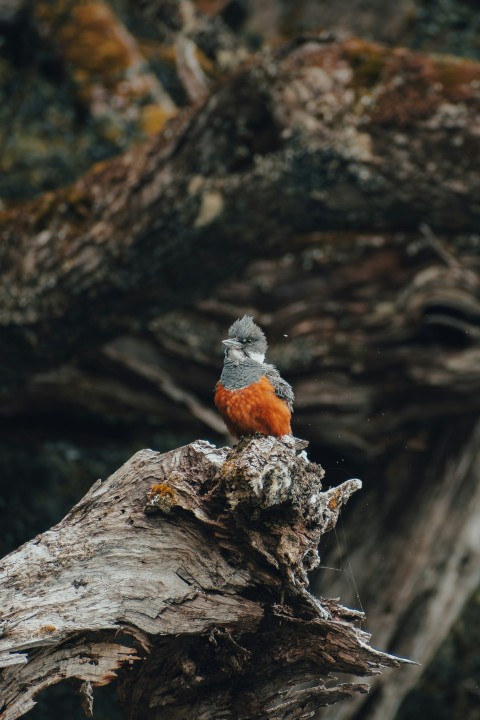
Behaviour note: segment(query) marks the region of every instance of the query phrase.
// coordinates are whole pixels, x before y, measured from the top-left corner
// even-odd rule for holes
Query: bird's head
[[[267,343],[265,335],[259,326],[253,321],[252,317],[246,315],[235,321],[228,330],[228,338],[222,341],[226,348],[225,355],[228,359],[236,363],[251,359],[259,363],[263,363],[267,349]]]

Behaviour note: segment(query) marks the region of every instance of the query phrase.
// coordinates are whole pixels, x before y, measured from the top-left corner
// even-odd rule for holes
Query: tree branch
[[[64,359],[89,343],[106,337],[147,317],[208,293],[213,284],[242,269],[262,244],[266,252],[283,250],[290,233],[334,228],[415,229],[420,222],[457,232],[478,230],[480,211],[480,174],[476,160],[480,149],[479,104],[480,66],[470,61],[422,55],[361,42],[326,43],[310,38],[277,51],[264,53],[235,74],[202,105],[181,115],[161,136],[112,161],[97,166],[73,186],[4,214],[2,227],[0,313],[1,362],[4,373],[23,373],[25,359],[41,368]]]

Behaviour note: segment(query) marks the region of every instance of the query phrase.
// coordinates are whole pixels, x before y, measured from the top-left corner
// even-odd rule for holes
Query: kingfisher
[[[258,433],[269,436],[281,437],[285,435],[291,435],[291,416],[293,411],[294,393],[289,383],[282,378],[275,366],[264,362],[268,346],[264,331],[254,322],[252,317],[246,315],[234,322],[228,330],[228,338],[222,341],[225,348],[224,364],[220,379],[215,387],[215,404],[230,433],[237,438]]]

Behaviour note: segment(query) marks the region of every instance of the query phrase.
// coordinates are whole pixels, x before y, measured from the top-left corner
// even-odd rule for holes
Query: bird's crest
[[[228,331],[228,336],[231,338],[249,338],[253,340],[262,340],[266,343],[266,338],[264,333],[260,327],[254,322],[251,316],[244,315],[243,317],[235,321],[230,327]]]

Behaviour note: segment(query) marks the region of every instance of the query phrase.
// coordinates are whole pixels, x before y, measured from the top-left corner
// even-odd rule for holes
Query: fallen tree
[[[204,102],[181,113],[159,137],[137,146],[119,158],[99,164],[73,185],[2,213],[0,260],[0,363],[5,377],[51,366],[102,340],[166,310],[205,296],[218,281],[241,271],[261,248],[279,255],[287,246],[292,233],[340,229],[383,231],[415,230],[421,222],[450,233],[477,231],[480,218],[479,134],[478,125],[480,66],[471,61],[429,56],[353,40],[339,43],[312,36],[278,50],[263,52],[214,91]]]
[[[74,678],[87,711],[92,714],[92,686],[108,683],[119,673],[120,696],[125,718],[300,718],[320,707],[368,690],[365,684],[338,681],[331,673],[366,675],[407,662],[370,648],[367,634],[357,626],[363,614],[344,608],[336,600],[317,600],[307,591],[307,572],[319,564],[317,549],[321,535],[334,527],[343,504],[362,484],[354,479],[322,492],[323,470],[295,451],[295,442],[258,438],[245,440],[231,450],[200,441],[163,455],[147,450],[138,453],[105,482],[98,481],[62,522],[6,557],[1,563],[0,719],[14,720],[31,709],[36,695],[48,685]]]

